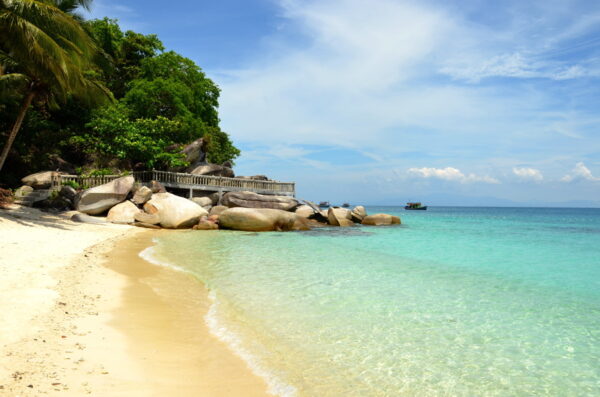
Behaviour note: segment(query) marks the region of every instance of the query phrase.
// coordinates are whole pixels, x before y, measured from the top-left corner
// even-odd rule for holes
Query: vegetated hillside
[[[208,161],[218,163],[234,160],[240,153],[219,125],[218,107],[219,89],[193,61],[172,51],[166,51],[162,43],[156,35],[145,35],[131,31],[122,32],[116,20],[108,19],[84,21],[67,13],[67,18],[80,25],[91,40],[92,63],[81,63],[74,55],[64,54],[74,65],[82,68],[82,78],[91,83],[90,89],[100,89],[104,94],[103,100],[97,100],[68,88],[59,96],[51,81],[37,90],[0,173],[0,183],[15,187],[23,175],[47,169],[81,173],[106,173],[132,169],[161,169],[182,165],[183,159],[178,150],[180,146],[203,136],[209,141]],[[32,36],[19,42],[14,42],[15,35],[0,35],[0,147],[4,146],[21,110],[29,88],[37,81],[44,81],[44,77],[36,77],[41,66],[31,62],[18,51],[24,45],[34,46],[36,38]]]

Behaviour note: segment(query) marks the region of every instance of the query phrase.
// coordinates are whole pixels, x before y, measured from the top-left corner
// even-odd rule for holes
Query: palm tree
[[[0,0],[0,87],[21,88],[23,97],[22,102],[15,121],[0,157],[0,170],[1,170],[27,111],[34,99],[48,103],[52,106],[64,101],[71,95],[76,96],[88,101],[101,102],[110,98],[110,92],[101,84],[89,76],[94,66],[94,58],[98,55],[98,50],[93,40],[82,27],[78,19],[70,14],[79,6],[88,7],[92,0]]]

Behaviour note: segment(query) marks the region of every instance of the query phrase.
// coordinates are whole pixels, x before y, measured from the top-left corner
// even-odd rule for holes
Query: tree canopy
[[[93,105],[107,99],[110,95],[101,82],[97,81],[91,73],[95,67],[94,59],[98,50],[95,42],[83,28],[80,22],[69,13],[74,3],[67,5],[61,1],[34,1],[0,0],[0,83],[3,87],[2,91],[14,91],[23,97],[22,101],[0,157],[0,171],[3,165],[28,109],[34,99],[54,107],[73,96],[88,101]],[[60,10],[59,5],[64,5],[67,12]]]
[[[84,169],[99,168],[123,169],[130,168],[164,168],[185,165],[176,148],[204,136],[209,142],[208,161],[219,163],[234,160],[240,153],[219,125],[218,105],[219,89],[192,60],[165,48],[157,36],[121,30],[116,20],[108,18],[86,21],[76,14],[78,7],[88,7],[92,0],[69,0],[35,1],[0,0],[0,91],[0,145],[9,139],[4,133],[12,129],[18,109],[25,109],[21,131],[9,155],[10,173],[2,172],[2,180],[9,183],[26,172],[63,167]],[[46,35],[34,31],[38,25],[58,37],[54,43],[49,42]],[[24,16],[30,18],[32,22],[13,32],[19,24],[14,21]],[[32,82],[35,82],[35,95],[29,103],[25,103]],[[62,60],[65,66],[53,65],[51,60]],[[74,69],[66,74],[64,67]],[[45,21],[43,15],[54,20]]]

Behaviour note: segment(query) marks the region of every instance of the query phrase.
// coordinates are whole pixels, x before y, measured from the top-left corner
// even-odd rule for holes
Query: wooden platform
[[[174,189],[188,191],[188,196],[193,197],[195,191],[207,191],[223,193],[233,191],[249,191],[261,194],[274,195],[281,195],[295,197],[295,183],[291,182],[264,181],[239,178],[232,178],[161,171],[143,171],[141,172],[132,172],[130,175],[134,176],[135,180],[140,183],[149,182],[154,179],[159,182],[169,189]],[[75,175],[60,175],[53,185],[57,188],[69,181],[75,182],[84,188],[88,188],[98,186],[107,183],[125,175],[115,175],[93,176],[87,177]]]

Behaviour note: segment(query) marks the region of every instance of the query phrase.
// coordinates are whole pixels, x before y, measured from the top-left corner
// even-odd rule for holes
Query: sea
[[[400,217],[403,225],[382,227],[321,228],[303,232],[257,233],[230,231],[206,232],[194,231],[164,235],[141,254],[149,260],[192,274],[210,290],[211,308],[203,318],[212,333],[246,361],[251,370],[266,380],[271,394],[285,396],[600,396],[600,209],[431,207],[426,211],[406,211],[400,207],[366,207],[369,213],[386,212]]]

